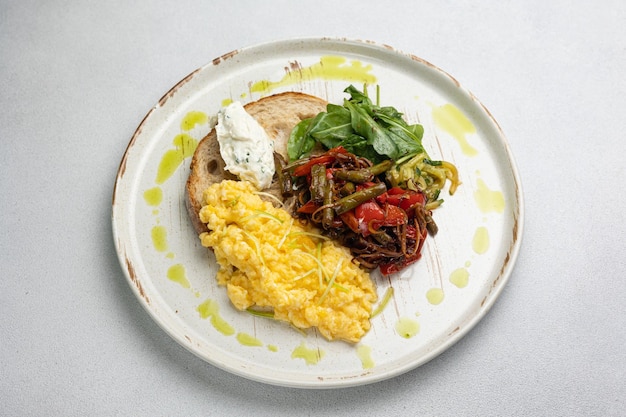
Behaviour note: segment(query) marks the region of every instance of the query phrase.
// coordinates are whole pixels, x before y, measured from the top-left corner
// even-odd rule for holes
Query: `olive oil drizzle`
[[[376,83],[377,78],[371,72],[373,68],[371,65],[365,65],[361,62],[357,60],[348,61],[345,57],[337,56],[322,56],[318,62],[307,67],[302,67],[297,63],[292,63],[291,68],[287,68],[287,73],[278,81],[262,80],[254,83],[250,88],[251,92],[262,93],[268,93],[277,88],[312,80],[315,79],[334,80],[372,84]]]

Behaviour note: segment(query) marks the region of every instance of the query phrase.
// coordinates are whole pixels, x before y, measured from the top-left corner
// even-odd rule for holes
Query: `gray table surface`
[[[604,416],[626,415],[626,205],[624,156],[626,149],[626,3],[620,0],[589,2],[558,1],[418,2],[320,1],[312,2],[266,1],[134,1],[78,2],[25,0],[0,2],[0,272],[0,415],[13,416],[305,415]],[[246,46],[285,38],[325,36],[373,40],[419,56],[450,72],[488,107],[506,134],[522,177],[526,209],[524,242],[510,281],[490,312],[466,337],[426,365],[393,379],[372,385],[336,390],[297,390],[255,383],[210,366],[177,344],[156,325],[133,295],[118,263],[111,232],[111,197],[117,168],[131,135],[149,109],[182,77],[226,52]]]

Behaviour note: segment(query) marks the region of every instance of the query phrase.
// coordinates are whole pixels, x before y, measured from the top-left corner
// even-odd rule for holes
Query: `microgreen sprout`
[[[241,195],[238,196],[232,200],[228,202],[228,207],[232,207],[236,205],[241,197]]]
[[[312,237],[323,240],[329,240],[330,238],[326,236],[324,236],[320,234],[309,232],[301,231],[299,232],[293,232],[288,234],[288,236],[294,236],[303,235],[307,236]]]
[[[303,274],[301,274],[293,278],[294,281],[296,281],[306,277],[307,276],[318,271],[317,269],[312,269],[307,272]]]
[[[251,308],[247,308],[246,311],[252,315],[267,318],[274,319],[274,313],[271,311],[261,311],[255,310]]]
[[[287,237],[288,236],[294,221],[293,218],[290,218],[290,223],[285,232],[285,233],[279,242],[277,246],[277,249],[280,249],[284,243]]]
[[[393,295],[394,291],[393,287],[388,287],[383,296],[383,297],[375,309],[370,315],[370,318],[373,318],[382,312],[386,306]]]
[[[274,195],[270,193],[259,191],[255,191],[254,194],[267,197],[277,202],[281,207],[284,206],[283,202],[277,197]]]
[[[247,221],[257,217],[261,217],[266,218],[277,221],[278,222],[282,224],[283,220],[271,214],[264,211],[258,210],[254,210],[254,214],[252,214],[243,218],[242,221],[246,222]]]
[[[265,262],[263,257],[261,253],[261,246],[259,240],[254,236],[248,232],[242,229],[242,233],[246,235],[255,245],[256,252],[257,256],[260,260],[263,267],[265,267]]]
[[[340,259],[327,286],[325,290],[322,295],[318,301],[318,304],[321,304],[324,300],[333,286],[341,267],[343,262],[344,261]]]
[[[323,285],[323,266],[321,262],[318,258],[307,252],[302,251],[301,253],[309,257],[315,261],[317,263],[318,267],[317,271],[318,271],[319,284],[321,288]]]

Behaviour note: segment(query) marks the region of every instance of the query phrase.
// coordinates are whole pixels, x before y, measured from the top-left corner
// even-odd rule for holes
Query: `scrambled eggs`
[[[368,274],[352,262],[352,258],[347,249],[303,226],[286,211],[275,207],[271,203],[261,200],[253,185],[246,181],[223,181],[208,188],[204,193],[205,206],[200,210],[200,218],[211,232],[200,234],[202,245],[213,249],[220,268],[217,275],[218,283],[225,286],[232,304],[239,310],[254,308],[272,308],[275,319],[287,321],[299,328],[317,327],[320,333],[329,340],[340,339],[356,343],[370,328],[370,314],[377,297],[374,285]]]

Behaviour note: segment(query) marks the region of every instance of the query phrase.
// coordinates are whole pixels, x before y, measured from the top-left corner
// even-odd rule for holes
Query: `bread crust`
[[[270,138],[274,140],[274,149],[287,161],[287,143],[291,131],[295,125],[304,119],[313,117],[326,109],[327,102],[321,98],[298,92],[286,92],[269,96],[244,105],[245,110],[258,121],[265,130]],[[190,166],[190,172],[185,189],[185,204],[194,229],[198,234],[209,231],[199,217],[199,212],[203,205],[203,191],[211,185],[226,179],[238,179],[225,170],[225,163],[221,156],[215,128],[199,142],[192,158]],[[280,188],[275,176],[269,191],[278,196]]]

